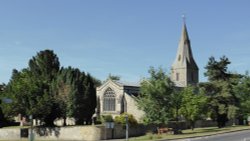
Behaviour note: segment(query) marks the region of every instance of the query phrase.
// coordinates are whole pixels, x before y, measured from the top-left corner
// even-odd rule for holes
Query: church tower
[[[185,87],[189,85],[196,85],[199,81],[199,69],[193,57],[192,53],[191,46],[189,38],[185,21],[185,18],[184,20],[181,36],[179,43],[175,61],[174,62],[171,69],[171,78],[177,87]]]

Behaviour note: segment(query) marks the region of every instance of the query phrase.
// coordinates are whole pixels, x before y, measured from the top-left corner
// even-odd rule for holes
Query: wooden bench
[[[173,133],[173,129],[172,128],[168,128],[164,127],[165,128],[157,128],[158,134],[167,133],[173,134],[171,133]]]

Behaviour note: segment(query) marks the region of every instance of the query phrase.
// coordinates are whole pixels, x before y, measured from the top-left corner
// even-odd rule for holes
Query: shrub
[[[104,123],[105,122],[113,122],[114,120],[112,116],[110,115],[107,115],[103,116]]]
[[[126,119],[125,118],[127,114],[128,116],[128,121],[129,125],[132,125],[133,126],[138,124],[137,121],[132,114],[122,113],[124,114],[119,115],[121,116],[116,116],[114,121],[115,121],[116,124],[120,124],[125,125],[126,123]]]

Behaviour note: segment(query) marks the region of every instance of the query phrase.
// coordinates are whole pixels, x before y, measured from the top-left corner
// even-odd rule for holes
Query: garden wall
[[[78,141],[76,140],[87,141],[93,141],[109,139],[116,138],[124,138],[125,136],[125,131],[124,127],[120,126],[115,126],[115,129],[108,129],[103,126],[73,126],[69,127],[62,127],[46,128],[44,127],[34,128],[34,133],[35,139],[42,140],[65,140],[69,141],[71,140]],[[4,128],[0,129],[0,140],[19,140],[20,138],[20,128]],[[145,133],[144,129],[141,125],[136,127],[130,127],[129,134],[129,136],[136,136],[141,135]]]

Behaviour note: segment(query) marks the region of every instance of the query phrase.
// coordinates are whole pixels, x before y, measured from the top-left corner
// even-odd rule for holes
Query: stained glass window
[[[115,92],[110,88],[109,88],[105,91],[104,95],[103,104],[103,111],[115,111],[116,103]]]

